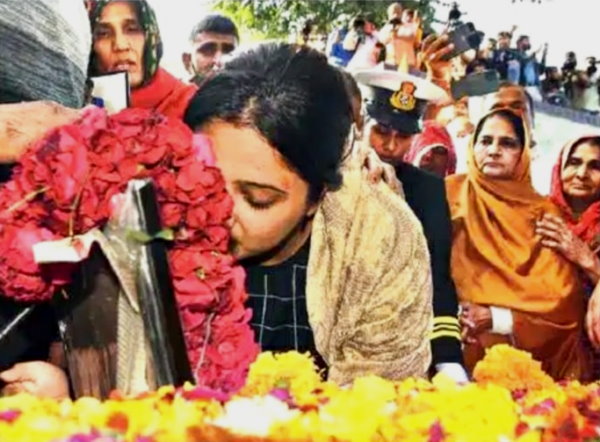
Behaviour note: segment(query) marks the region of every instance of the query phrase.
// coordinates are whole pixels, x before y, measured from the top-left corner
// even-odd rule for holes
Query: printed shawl
[[[425,376],[430,362],[430,335],[432,328],[432,291],[431,272],[426,241],[419,222],[404,200],[384,183],[370,184],[363,175],[357,160],[344,170],[344,181],[341,189],[327,194],[316,215],[313,226],[307,280],[307,303],[310,323],[315,335],[317,349],[329,366],[329,378],[342,384],[362,375],[375,374],[391,379],[400,379],[412,376]]]

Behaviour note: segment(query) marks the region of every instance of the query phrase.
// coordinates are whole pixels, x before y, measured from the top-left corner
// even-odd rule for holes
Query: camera
[[[466,23],[457,27],[452,31],[448,33],[449,43],[454,44],[454,49],[442,58],[447,61],[471,49],[478,49],[483,39],[484,33],[476,30],[473,23]]]
[[[481,96],[498,91],[500,84],[500,80],[498,72],[494,70],[484,70],[486,71],[470,74],[457,81],[453,81],[451,84],[451,93],[454,100],[458,100],[464,97],[468,97]]]
[[[352,21],[351,26],[352,30],[357,31],[355,32],[363,31],[366,24],[365,18],[359,17],[357,18],[356,18]]]

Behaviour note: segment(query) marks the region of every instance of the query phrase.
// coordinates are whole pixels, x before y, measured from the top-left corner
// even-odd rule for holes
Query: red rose
[[[77,135],[70,132],[68,126],[53,133],[46,143],[41,146],[37,153],[31,179],[49,189],[44,194],[44,198],[53,200],[60,207],[71,206],[81,189],[89,178],[90,168],[87,149]]]
[[[251,328],[244,323],[231,324],[218,318],[212,322],[211,341],[215,344],[207,346],[206,357],[208,367],[212,366],[216,371],[218,381],[217,385],[225,391],[236,391],[243,386],[249,365],[255,360],[260,350],[254,339],[254,334]],[[201,369],[197,375],[200,381],[204,375]],[[207,386],[215,386],[208,381]],[[208,373],[212,373],[209,368]]]
[[[224,188],[224,181],[219,171],[214,168],[207,168],[203,163],[195,162],[181,168],[176,177],[176,198],[185,203],[191,203],[223,190]]]
[[[90,139],[89,152],[95,167],[102,168],[109,166],[114,167],[118,165],[126,156],[126,150],[119,136],[113,132],[104,130],[93,134],[93,138]]]
[[[39,242],[58,239],[51,231],[29,224],[20,226],[6,225],[0,230],[0,284],[5,295],[21,301],[36,300],[48,300],[52,295],[55,288],[51,280],[42,278],[42,273],[40,268],[34,260],[32,246]]]
[[[89,140],[93,138],[99,131],[106,130],[109,124],[108,116],[105,111],[106,110],[96,107],[90,106],[82,110],[81,118],[74,124],[79,130],[83,139]]]
[[[208,316],[204,308],[198,307],[200,308],[181,308],[181,305],[178,301],[178,306],[180,306],[180,318],[183,324],[185,324],[185,330],[188,334],[188,338],[187,344],[189,348],[196,348],[202,342],[204,342],[204,329],[206,325],[205,322]]]
[[[174,242],[169,259],[174,288],[190,361],[200,384],[220,390],[234,391],[243,384],[248,368],[258,351],[249,322],[252,313],[243,307],[247,297],[244,286],[244,270],[226,253],[230,235],[227,225],[232,209],[232,201],[227,193],[222,175],[214,166],[215,158],[207,137],[195,135],[180,121],[167,119],[155,113],[139,109],[129,109],[109,118],[103,110],[87,108],[79,122],[54,130],[25,153],[10,182],[0,188],[0,292],[11,298],[27,301],[42,301],[50,298],[57,288],[67,283],[71,277],[72,266],[59,263],[40,267],[33,260],[32,247],[36,242],[56,239],[72,233],[78,234],[103,225],[118,208],[116,195],[124,191],[133,178],[152,178],[155,183],[163,225],[174,230]]]
[[[129,108],[109,117],[110,121],[113,126],[117,126],[122,130],[123,136],[128,137],[133,136],[140,133],[149,127],[163,122],[167,119],[158,113],[138,108]]]
[[[231,216],[233,208],[233,199],[225,192],[221,192],[213,195],[204,203],[205,209],[210,215],[210,224],[217,225],[225,223]]]
[[[202,229],[207,226],[208,216],[213,215],[206,210],[205,205],[201,202],[194,205],[190,205],[187,210],[185,222],[187,227],[191,229]]]
[[[163,203],[160,208],[161,214],[161,218],[163,226],[168,228],[172,228],[179,227],[182,222],[185,211],[185,206],[181,204],[175,203]]]

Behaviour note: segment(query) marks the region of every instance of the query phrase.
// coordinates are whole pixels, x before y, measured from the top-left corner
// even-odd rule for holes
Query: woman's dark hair
[[[194,130],[211,121],[218,120],[257,130],[285,159],[290,166],[309,184],[311,201],[318,199],[324,189],[334,189],[340,186],[342,178],[339,170],[352,121],[351,107],[342,75],[335,67],[329,65],[325,56],[310,48],[280,43],[271,43],[261,45],[238,56],[204,84],[190,102],[184,118],[185,123]]]
[[[349,111],[353,112],[353,100],[357,100],[360,103],[362,103],[362,93],[359,87],[357,82],[353,76],[353,75],[346,71],[340,69],[341,74],[343,79],[345,88],[349,98],[351,106]]]
[[[505,120],[511,124],[520,143],[523,148],[525,145],[526,139],[525,126],[522,118],[513,112],[509,110],[505,109],[501,109],[492,112],[484,117],[477,126],[476,131],[474,135],[475,142],[477,142],[481,131],[485,123],[489,118],[494,117],[499,117]]]

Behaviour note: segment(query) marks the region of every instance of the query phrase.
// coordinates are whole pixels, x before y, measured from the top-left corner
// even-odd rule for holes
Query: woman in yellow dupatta
[[[531,353],[555,379],[586,379],[588,375],[588,363],[580,343],[584,314],[584,299],[575,267],[559,254],[543,246],[535,231],[536,222],[545,214],[559,214],[557,208],[547,199],[537,194],[532,187],[530,173],[530,145],[526,127],[521,117],[508,109],[498,109],[487,115],[479,123],[468,151],[468,174],[447,177],[446,182],[453,226],[452,273],[462,307],[461,319],[463,330],[465,362],[470,370],[484,355],[485,349],[499,343],[507,343]]]

